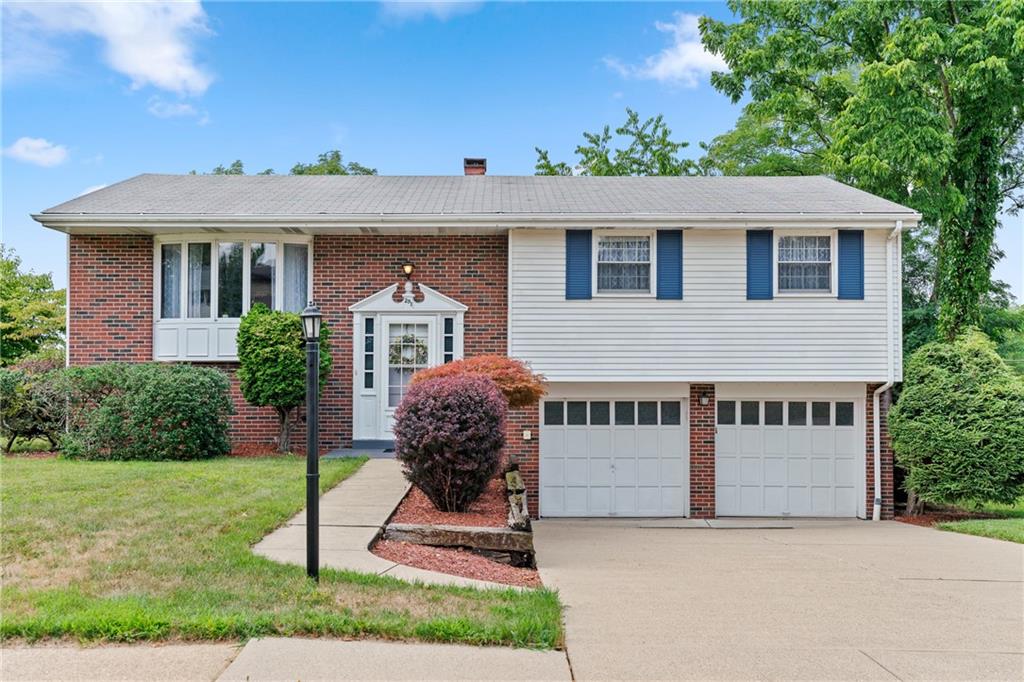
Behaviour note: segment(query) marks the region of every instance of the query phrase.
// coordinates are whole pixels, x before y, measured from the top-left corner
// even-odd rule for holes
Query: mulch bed
[[[516,586],[535,588],[543,586],[539,574],[535,569],[519,568],[493,561],[468,550],[427,546],[410,543],[382,540],[374,545],[373,553],[388,560],[415,567],[468,578]]]
[[[252,443],[241,443],[232,447],[230,454],[233,457],[255,457],[278,456],[282,455],[274,444]]]
[[[414,486],[399,507],[390,521],[396,523],[490,527],[505,527],[507,523],[508,511],[507,493],[503,479],[494,479],[489,483],[487,489],[466,513],[452,513],[438,511],[422,491]]]
[[[27,451],[25,452],[20,452],[4,453],[4,457],[13,458],[38,459],[47,459],[56,458],[59,456],[59,452],[49,451]]]
[[[905,523],[926,527],[930,527],[938,523],[971,520],[988,519],[1001,518],[995,514],[980,512],[974,512],[962,510],[937,510],[935,511],[927,511],[923,514],[895,516],[895,520]]]

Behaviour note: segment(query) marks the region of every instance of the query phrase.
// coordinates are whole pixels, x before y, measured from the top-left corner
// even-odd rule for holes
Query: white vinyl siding
[[[887,230],[865,230],[865,299],[856,301],[838,300],[833,297],[784,297],[761,301],[746,300],[746,235],[744,230],[686,230],[683,239],[684,300],[667,301],[650,298],[565,300],[565,235],[559,230],[518,229],[510,232],[509,355],[525,360],[551,381],[885,381],[887,374],[885,264]],[[893,249],[893,320],[899,320],[898,242]],[[892,332],[897,380],[901,376],[899,323]]]

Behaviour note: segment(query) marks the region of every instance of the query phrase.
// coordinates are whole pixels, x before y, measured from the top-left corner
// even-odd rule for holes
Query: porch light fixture
[[[402,266],[402,270],[405,276],[406,280],[410,280],[413,273],[415,269],[415,265],[411,262],[405,262]]]
[[[699,404],[702,406],[707,406],[710,401],[710,394],[705,391],[700,394],[699,399]]]
[[[307,463],[306,486],[307,517],[306,522],[307,575],[315,581],[319,581],[319,455],[318,428],[319,396],[319,343],[322,316],[318,307],[311,300],[300,315],[306,347],[306,418],[307,425],[306,444]]]

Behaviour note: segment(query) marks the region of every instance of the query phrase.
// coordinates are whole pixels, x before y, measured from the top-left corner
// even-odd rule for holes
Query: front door
[[[385,352],[381,353],[380,364],[384,365],[379,373],[382,378],[382,389],[379,393],[383,439],[393,438],[394,413],[407,391],[410,379],[415,371],[438,364],[433,341],[435,337],[435,318],[431,316],[386,316],[381,319],[384,336]]]

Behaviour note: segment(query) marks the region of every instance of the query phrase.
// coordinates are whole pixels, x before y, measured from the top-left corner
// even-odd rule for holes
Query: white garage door
[[[682,400],[548,400],[543,403],[540,440],[540,515],[545,516],[685,516],[687,509],[688,471],[688,444],[686,405]]]
[[[720,516],[793,516],[852,517],[857,515],[863,471],[864,438],[862,400],[758,400],[718,400],[716,414],[716,513]]]

